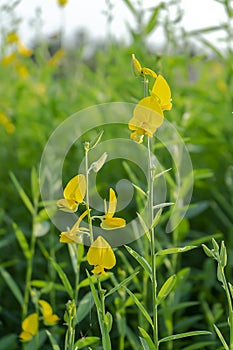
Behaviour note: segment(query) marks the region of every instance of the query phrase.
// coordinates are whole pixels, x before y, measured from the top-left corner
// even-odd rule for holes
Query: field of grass
[[[63,45],[61,32],[57,37],[40,42],[36,40],[28,49],[19,37],[14,13],[18,1],[1,8],[2,14],[9,17],[8,27],[1,25],[0,94],[0,349],[15,350],[53,349],[57,350],[94,349],[131,349],[158,350],[233,349],[233,207],[233,66],[232,27],[233,9],[231,0],[218,0],[228,16],[222,26],[198,29],[188,33],[181,28],[179,5],[169,0],[158,4],[148,10],[129,0],[123,0],[137,23],[137,29],[129,28],[130,42],[126,43],[115,40],[113,35],[106,36],[108,40],[97,43],[80,35],[77,39],[78,45]],[[145,134],[141,144],[130,138],[131,132],[128,125],[139,104],[152,95],[156,119],[164,115],[164,120],[151,135]],[[163,106],[163,96],[170,100],[166,87],[153,88],[158,74],[165,78],[171,90],[172,108]],[[149,37],[159,26],[164,30],[165,42],[159,47],[148,43]],[[208,35],[221,31],[222,39],[221,48],[208,39]],[[177,18],[169,17],[171,7],[176,8]],[[132,53],[139,60],[141,67],[132,59]],[[148,111],[146,107],[142,112],[144,122]]]

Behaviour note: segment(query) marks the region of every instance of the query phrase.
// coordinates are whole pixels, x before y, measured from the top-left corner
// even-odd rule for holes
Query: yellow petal
[[[129,122],[129,128],[132,130],[140,130],[136,133],[139,135],[140,133],[142,134],[141,130],[144,130],[144,133],[150,135],[148,136],[152,137],[157,128],[162,124],[164,119],[163,112],[157,99],[152,96],[147,96],[149,97],[144,98],[141,100],[139,102],[135,107],[133,116]]]
[[[50,315],[53,313],[52,307],[50,305],[47,301],[43,300],[42,301],[40,298],[39,303],[42,309],[42,312],[43,316]]]
[[[115,196],[115,191],[111,188],[110,187],[109,194],[109,204],[108,209],[106,215],[106,216],[111,217],[113,216],[116,210],[117,203],[116,194]]]
[[[133,71],[136,77],[140,76],[141,74],[141,70],[142,70],[140,62],[137,60],[134,54],[132,54],[132,65]]]
[[[109,230],[125,227],[126,223],[126,221],[122,218],[116,218],[118,217],[113,218],[103,217],[102,222],[100,226],[104,229]]]
[[[78,207],[78,203],[77,203],[73,200],[63,199],[61,199],[57,201],[57,205],[59,209],[65,212],[73,212],[77,211]]]
[[[48,326],[52,326],[56,324],[59,320],[59,317],[55,314],[51,314],[53,315],[44,316],[44,324]]]
[[[25,342],[31,340],[33,336],[33,335],[27,332],[24,331],[20,333],[19,338],[22,339],[20,340]]]
[[[114,253],[111,247],[107,241],[101,236],[98,236],[96,240],[93,242],[88,251],[87,256],[87,260],[90,265],[94,265],[103,266],[103,268],[110,269],[116,264],[116,261]]]
[[[60,242],[63,243],[82,243],[82,238],[81,236],[74,233],[70,231],[66,232],[61,232],[60,237]]]
[[[33,51],[25,46],[22,42],[19,41],[17,45],[18,50],[19,54],[26,57],[30,57],[32,55]]]
[[[157,78],[157,74],[152,70],[148,68],[144,67],[145,68],[141,68],[143,69],[141,70],[143,75],[150,75],[154,78]]]
[[[6,42],[9,43],[17,43],[19,40],[19,38],[16,32],[12,32],[8,34],[6,38]]]
[[[82,174],[78,174],[80,175],[77,175],[70,180],[64,190],[64,198],[68,200],[74,200],[75,202],[82,203],[86,193],[86,180],[84,175]]]
[[[96,274],[96,275],[100,274],[105,275],[107,274],[105,271],[103,266],[99,266],[99,264],[97,267],[96,265],[92,271],[92,273]]]
[[[22,331],[19,337],[24,341],[26,341],[30,340],[33,336],[37,334],[38,330],[38,315],[37,313],[33,313],[26,317],[22,323]]]
[[[152,89],[152,95],[155,95],[158,99],[161,106],[162,110],[169,110],[172,108],[171,97],[171,91],[169,86],[166,80],[160,75],[159,75],[155,81],[155,82]]]

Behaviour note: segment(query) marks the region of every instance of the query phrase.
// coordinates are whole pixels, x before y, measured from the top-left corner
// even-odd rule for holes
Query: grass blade
[[[163,338],[159,340],[159,344],[161,343],[175,340],[187,337],[203,335],[209,335],[212,333],[208,331],[191,331],[189,332],[181,333],[173,335],[166,337]]]
[[[65,288],[71,299],[73,299],[73,295],[74,295],[73,289],[68,279],[68,278],[62,269],[59,264],[58,264],[51,258],[50,257],[51,262],[58,274]]]
[[[21,306],[22,306],[24,302],[22,293],[21,292],[18,286],[14,280],[11,276],[4,268],[0,266],[0,272],[2,276],[9,288],[12,292],[12,293]]]
[[[34,214],[34,208],[32,203],[22,187],[15,176],[12,172],[10,172],[10,176],[12,181],[16,188],[18,193],[26,207],[33,216]]]
[[[130,247],[126,245],[125,246],[125,247],[127,250],[138,262],[148,274],[151,278],[152,274],[152,272],[151,267],[147,261],[146,262],[145,258],[138,253]]]

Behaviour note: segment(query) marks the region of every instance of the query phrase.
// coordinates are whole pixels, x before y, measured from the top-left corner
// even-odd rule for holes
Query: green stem
[[[92,222],[92,218],[90,214],[89,197],[89,166],[88,161],[89,143],[87,142],[86,141],[84,145],[85,151],[85,166],[86,184],[86,207],[88,211],[88,219],[90,238],[90,243],[92,244],[94,240],[93,235]]]
[[[153,337],[155,348],[155,350],[159,349],[158,336],[158,318],[157,301],[156,303],[157,295],[157,288],[156,265],[155,243],[154,236],[154,229],[152,225],[154,216],[153,209],[153,169],[151,153],[151,142],[149,136],[148,138],[148,194],[149,198],[148,203],[148,208],[149,218],[148,218],[150,230],[150,244],[151,256],[152,278],[152,294],[153,316]]]
[[[103,349],[106,350],[111,350],[111,342],[108,330],[108,327],[105,315],[105,290],[102,289],[101,284],[99,276],[97,279],[98,283],[98,288],[101,304],[101,310],[99,310],[98,314],[102,337],[102,341]]]

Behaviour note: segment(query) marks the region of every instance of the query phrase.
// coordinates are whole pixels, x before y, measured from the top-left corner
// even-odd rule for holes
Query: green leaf
[[[18,348],[17,346],[17,342],[18,338],[16,334],[7,334],[9,335],[1,336],[0,343],[0,349],[7,349],[14,350]]]
[[[94,139],[94,140],[90,142],[89,149],[90,150],[94,149],[100,141],[103,135],[104,131],[103,129]]]
[[[60,291],[66,291],[66,287],[65,289],[64,285],[47,281],[41,280],[32,280],[30,284],[33,287],[39,288],[43,289],[47,291],[51,291],[53,289]]]
[[[143,189],[140,189],[142,188],[138,186],[133,183],[132,182],[133,187],[139,191],[143,196],[147,197],[147,195]]]
[[[154,350],[155,348],[154,344],[148,333],[142,328],[140,327],[138,327],[141,334],[142,334],[143,338],[145,341],[147,345],[148,350]]]
[[[221,243],[220,254],[220,258],[221,266],[224,268],[227,264],[227,253],[226,248],[223,240]]]
[[[165,337],[159,340],[159,344],[164,342],[168,342],[179,339],[187,337],[203,335],[209,335],[212,333],[208,331],[190,331],[192,332],[187,332],[173,335]]]
[[[160,208],[156,214],[155,218],[153,220],[151,227],[152,229],[157,226],[158,223],[160,219],[160,217],[162,213],[162,208]]]
[[[60,350],[60,348],[56,341],[56,340],[48,330],[45,330],[47,335],[48,335],[50,342],[52,346],[52,350]]]
[[[210,257],[214,258],[214,254],[213,251],[212,251],[204,244],[202,244],[202,247],[205,253],[208,257]]]
[[[90,275],[88,271],[86,271],[88,278],[89,283],[94,301],[96,306],[99,311],[101,310],[101,302],[95,288],[95,286],[93,282],[93,280]],[[96,280],[96,277],[95,278]]]
[[[145,34],[150,34],[155,28],[157,24],[158,20],[157,21],[159,13],[160,15],[160,10],[164,8],[165,6],[165,5],[162,1],[159,5],[154,8],[152,13],[149,19],[145,29]]]
[[[151,278],[152,274],[152,270],[151,267],[147,261],[146,262],[145,258],[138,253],[130,247],[126,245],[125,246],[125,247],[127,250],[143,268],[148,274]]]
[[[39,185],[39,181],[35,167],[33,167],[31,173],[31,189],[33,201],[34,204],[38,202],[40,192]]]
[[[10,172],[10,176],[12,181],[14,184],[16,188],[18,193],[26,207],[33,216],[35,211],[32,203],[27,195],[20,184],[15,176],[12,172]]]
[[[159,303],[168,296],[168,295],[174,287],[176,282],[176,275],[171,275],[166,281],[161,288],[158,294],[157,302]]]
[[[84,337],[75,342],[74,347],[75,349],[79,349],[86,348],[86,347],[99,341],[101,339],[98,337],[94,337],[95,336],[91,337]]]
[[[218,255],[219,251],[219,246],[215,239],[213,237],[212,242],[214,249],[215,254]]]
[[[106,298],[112,294],[116,291],[118,290],[125,285],[136,276],[139,272],[140,271],[135,271],[135,272],[121,282],[116,286],[113,288],[107,293],[106,292],[105,298]]]
[[[85,294],[83,298],[78,302],[78,306],[76,316],[77,322],[81,322],[86,316],[90,311],[92,309],[94,302],[94,298],[93,300],[92,294],[91,292],[87,292],[89,293]]]
[[[216,332],[225,350],[229,350],[229,348],[221,332],[218,327],[214,324],[215,325],[213,325]]]
[[[68,278],[65,273],[62,269],[59,264],[58,264],[51,258],[50,257],[51,262],[58,274],[66,290],[66,291],[69,295],[72,300],[73,298],[74,292],[72,287],[70,283]]]
[[[110,333],[112,327],[113,321],[113,320],[112,316],[110,312],[107,312],[104,317],[104,321],[107,327],[107,332]]]
[[[165,255],[179,253],[187,252],[187,251],[197,248],[197,246],[187,246],[183,247],[180,247],[170,248],[158,251],[156,254],[157,255]]]
[[[153,329],[153,323],[151,318],[147,311],[142,304],[135,295],[135,294],[130,291],[126,286],[122,287],[127,291],[127,293],[131,296],[135,303],[138,307],[141,312],[150,324],[151,324],[151,325]]]
[[[14,296],[21,306],[23,305],[24,301],[23,296],[18,286],[15,281],[11,276],[4,268],[0,266],[0,272],[3,278]]]
[[[23,253],[27,260],[29,260],[31,257],[31,252],[27,241],[24,234],[21,230],[17,225],[16,223],[13,223],[13,227],[19,244],[23,252]]]
[[[143,234],[145,233],[147,236],[148,240],[150,240],[149,229],[146,224],[140,213],[137,212],[137,215],[140,223],[143,230]]]

